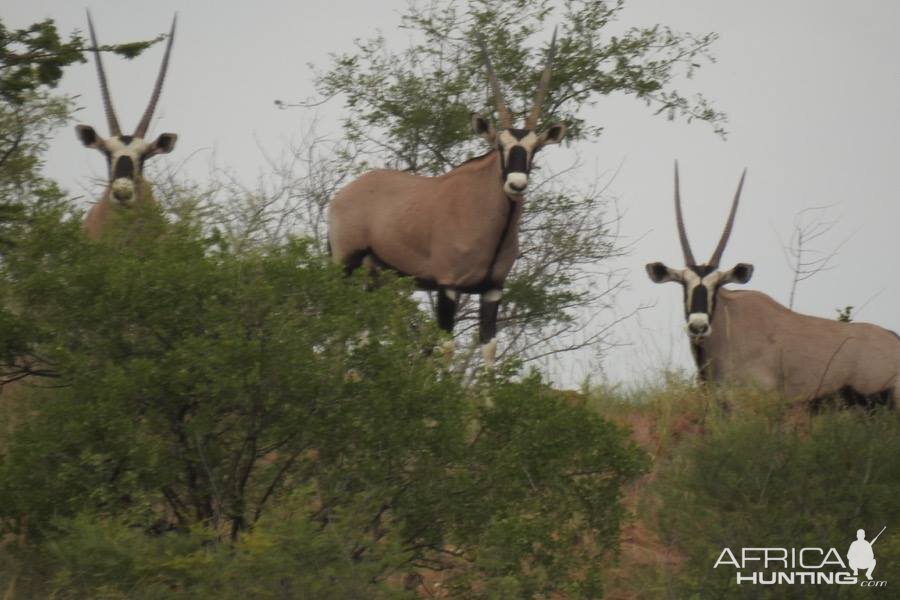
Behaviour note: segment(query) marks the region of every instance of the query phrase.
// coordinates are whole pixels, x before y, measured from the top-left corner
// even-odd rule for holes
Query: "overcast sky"
[[[629,96],[607,97],[584,115],[606,129],[597,142],[552,149],[556,161],[582,155],[582,178],[606,178],[619,169],[608,190],[624,213],[620,231],[633,250],[613,266],[629,270],[629,290],[620,296],[618,311],[624,315],[640,304],[653,305],[614,331],[623,346],[610,353],[603,367],[613,381],[639,381],[662,365],[691,367],[678,285],[652,285],[642,266],[655,260],[682,267],[672,207],[672,164],[679,159],[686,222],[696,257],[706,259],[718,240],[742,168],[748,167],[748,177],[731,241],[723,257],[723,267],[741,261],[755,264],[754,279],[747,285],[787,304],[792,276],[778,238],[788,239],[795,214],[807,207],[829,205],[837,224],[816,246],[829,251],[844,241],[832,269],[800,285],[794,310],[832,319],[843,305],[861,307],[856,318],[900,331],[900,256],[898,184],[900,180],[900,35],[900,3],[881,1],[796,0],[776,2],[628,0],[621,25],[665,24],[678,31],[721,34],[711,51],[717,59],[674,87],[686,93],[702,92],[729,116],[727,140],[722,140],[704,123],[669,122]],[[395,29],[406,0],[372,2],[333,0],[231,2],[95,1],[89,2],[101,44],[147,39],[168,30],[173,13],[178,10],[178,31],[165,88],[149,135],[174,131],[180,138],[170,160],[190,176],[203,179],[213,158],[249,180],[265,169],[261,148],[277,154],[316,117],[323,133],[337,134],[341,106],[336,102],[312,112],[276,110],[273,99],[296,100],[314,95],[308,62],[324,68],[329,53],[350,51],[353,39],[383,32],[397,48],[406,44],[406,34]],[[104,63],[122,129],[133,128],[144,109],[164,50],[161,44],[131,62],[109,56]],[[101,155],[82,148],[70,127],[53,140],[47,172],[76,194],[90,191],[106,168]],[[86,28],[83,4],[67,1],[14,0],[4,3],[2,18],[6,27],[21,27],[52,16],[63,33]],[[107,130],[93,64],[71,67],[59,87],[63,93],[80,95],[77,121]],[[563,363],[563,382],[572,383],[587,373],[584,358]]]

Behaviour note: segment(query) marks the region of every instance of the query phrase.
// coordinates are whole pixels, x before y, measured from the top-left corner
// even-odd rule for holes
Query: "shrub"
[[[391,279],[369,292],[360,277],[345,278],[301,240],[234,251],[186,220],[167,226],[150,214],[125,218],[98,243],[86,242],[75,225],[51,210],[35,222],[2,267],[7,321],[17,330],[17,360],[25,356],[54,377],[30,381],[28,418],[15,428],[0,458],[0,524],[30,541],[15,551],[20,584],[60,597],[303,597],[404,597],[402,581],[418,582],[418,572],[440,569],[456,597],[530,596],[568,590],[590,597],[600,595],[600,559],[614,552],[622,515],[620,487],[643,470],[643,456],[622,431],[582,407],[565,403],[536,376],[495,373],[468,387],[429,351],[440,338],[431,320],[410,299],[408,283]]]
[[[858,528],[866,529],[870,540],[885,524],[888,528],[873,547],[878,561],[874,579],[893,581],[900,579],[900,503],[900,417],[894,412],[837,411],[801,419],[784,412],[741,411],[708,426],[707,433],[688,442],[662,470],[653,490],[662,499],[658,526],[665,540],[685,553],[686,562],[676,573],[675,596],[689,598],[842,598],[870,593],[856,586],[736,586],[734,568],[712,568],[725,546],[736,552],[743,547],[836,548],[843,560]]]

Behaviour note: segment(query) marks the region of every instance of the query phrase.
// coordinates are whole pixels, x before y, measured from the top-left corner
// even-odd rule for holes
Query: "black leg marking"
[[[453,331],[458,303],[447,295],[447,291],[442,289],[438,291],[437,316],[438,324],[441,329],[449,333]]]
[[[360,250],[349,255],[344,261],[344,273],[349,276],[350,274],[362,265],[363,261],[368,254],[368,250]]]
[[[495,301],[489,301],[484,299],[484,295],[482,295],[480,300],[479,319],[480,329],[479,327],[480,338],[480,342],[484,344],[495,338],[497,329],[497,318],[499,306],[499,300]]]
[[[706,382],[711,379],[710,368],[710,362],[707,356],[705,349],[702,345],[698,344],[692,342],[690,345],[693,357],[698,370],[698,375],[700,382]]]
[[[895,394],[893,389],[889,388],[870,394],[864,394],[848,385],[833,393],[814,398],[810,404],[811,413],[815,414],[827,409],[848,409],[857,408],[872,412],[880,408],[891,410],[895,409]]]

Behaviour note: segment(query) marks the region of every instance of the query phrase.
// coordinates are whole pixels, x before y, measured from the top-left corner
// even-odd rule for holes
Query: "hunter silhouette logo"
[[[848,566],[853,570],[854,575],[858,575],[858,570],[865,570],[867,579],[872,581],[872,571],[874,570],[876,563],[872,546],[881,534],[886,529],[886,525],[875,537],[871,542],[866,541],[865,536],[865,532],[862,528],[857,531],[857,540],[852,543],[847,553]]]
[[[886,525],[871,541],[867,541],[864,529],[857,530],[857,538],[850,546],[846,554],[846,563],[836,548],[806,546],[800,547],[745,547],[734,550],[725,546],[712,568],[734,567],[736,585],[853,585],[863,587],[886,587],[887,581],[873,581],[872,575],[877,562],[872,547],[886,529]],[[860,577],[860,571],[865,572],[865,579]]]

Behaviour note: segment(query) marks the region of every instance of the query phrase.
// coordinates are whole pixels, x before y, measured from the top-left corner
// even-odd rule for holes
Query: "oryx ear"
[[[177,134],[171,133],[161,133],[151,146],[150,150],[147,154],[148,157],[158,154],[163,154],[171,152],[174,148],[178,137]]]
[[[77,136],[84,146],[91,148],[101,149],[102,145],[101,139],[92,127],[84,125],[77,125],[76,130]]]
[[[541,146],[548,144],[559,144],[564,137],[567,130],[565,123],[559,122],[552,125],[548,128],[540,135],[539,142]]]
[[[489,144],[493,145],[496,136],[496,132],[490,122],[483,116],[477,113],[471,113],[471,125],[473,132],[486,140]]]
[[[753,265],[748,263],[740,263],[724,274],[722,280],[723,283],[734,283],[745,284],[750,281],[754,270]]]
[[[645,268],[650,279],[655,283],[662,283],[671,281],[680,282],[682,279],[680,272],[674,270],[668,267],[664,263],[658,262],[648,263]]]

